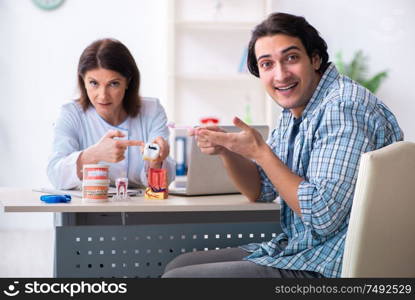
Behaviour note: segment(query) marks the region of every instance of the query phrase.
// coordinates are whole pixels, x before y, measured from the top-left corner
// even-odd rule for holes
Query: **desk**
[[[163,272],[165,265],[177,255],[190,251],[216,249],[241,245],[252,242],[268,241],[280,231],[279,220],[279,205],[275,203],[251,203],[243,195],[229,195],[186,197],[171,196],[165,200],[147,200],[142,197],[134,197],[125,202],[84,203],[78,198],[73,198],[72,203],[46,204],[38,200],[41,194],[28,189],[0,188],[0,202],[5,212],[51,212],[55,214],[55,250],[54,273],[55,277],[159,277]]]

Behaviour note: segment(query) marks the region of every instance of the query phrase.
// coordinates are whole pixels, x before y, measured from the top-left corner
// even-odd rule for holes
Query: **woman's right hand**
[[[111,130],[106,133],[101,139],[98,143],[92,146],[83,152],[89,152],[87,156],[94,157],[95,162],[104,161],[110,163],[116,163],[125,159],[125,151],[127,147],[132,146],[142,146],[145,144],[141,141],[135,140],[119,140],[114,138],[126,136],[121,132],[117,130]]]
[[[118,140],[113,138],[126,136],[121,132],[117,130],[111,130],[106,133],[100,140],[99,142],[92,146],[82,151],[78,158],[77,163],[77,176],[81,181],[83,177],[82,170],[84,164],[95,164],[101,161],[104,161],[110,163],[115,163],[124,160],[125,158],[124,154],[127,147],[130,146],[142,146],[145,144],[141,141],[135,140]]]

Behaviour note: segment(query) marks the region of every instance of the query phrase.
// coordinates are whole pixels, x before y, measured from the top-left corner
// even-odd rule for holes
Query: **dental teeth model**
[[[115,182],[116,186],[116,195],[113,196],[113,201],[123,201],[128,200],[130,199],[127,192],[128,188],[128,178],[117,178]]]
[[[159,155],[160,151],[160,147],[158,144],[152,143],[146,143],[144,147],[143,154],[143,158],[144,160],[153,161],[157,159]]]

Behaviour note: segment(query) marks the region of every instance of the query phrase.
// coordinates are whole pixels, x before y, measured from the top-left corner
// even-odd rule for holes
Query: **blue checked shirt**
[[[340,277],[341,273],[343,252],[357,176],[360,156],[363,153],[377,149],[403,139],[403,134],[392,112],[370,92],[347,77],[340,75],[332,63],[324,73],[312,97],[302,114],[302,119],[294,143],[292,158],[292,171],[304,179],[299,186],[297,193],[302,216],[298,216],[281,198],[281,223],[282,233],[267,243],[246,245],[241,247],[252,252],[246,259],[259,264],[284,269],[312,271],[317,272],[326,277]],[[269,146],[282,161],[287,164],[288,144],[294,121],[293,116],[289,110],[284,110],[277,126],[273,131],[268,141]],[[258,166],[261,178],[261,194],[258,201],[272,201],[279,195],[263,170]]]

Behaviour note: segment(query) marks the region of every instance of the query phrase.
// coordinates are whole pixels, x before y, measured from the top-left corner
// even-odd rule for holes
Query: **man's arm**
[[[219,136],[223,138],[223,133],[226,137],[227,133],[217,126],[208,126],[201,128],[196,128],[189,131],[190,136],[195,136],[198,146],[202,153],[210,155],[219,155],[229,176],[236,186],[239,191],[251,201],[256,201],[260,195],[261,191],[261,179],[256,164],[250,160],[234,152],[229,150],[222,145],[211,141],[216,137],[215,133],[219,133]],[[214,134],[212,140],[210,140],[212,136],[210,133]]]
[[[257,200],[260,195],[261,182],[259,174],[255,164],[251,160],[255,160],[263,169],[272,183],[276,188],[281,196],[292,209],[301,217],[301,212],[297,195],[297,190],[300,183],[303,179],[290,171],[272,151],[263,139],[259,132],[250,127],[238,118],[234,118],[234,124],[243,130],[237,133],[227,133],[209,130],[200,130],[197,134],[202,146],[215,148],[219,146],[225,148],[220,153],[230,176],[233,179],[240,191],[252,201]]]
[[[301,212],[297,195],[298,186],[304,180],[292,172],[268,147],[266,152],[256,161],[263,169],[272,183],[279,192],[280,195],[291,208],[295,212],[301,217]],[[227,151],[225,155],[221,155],[222,160],[229,175],[241,193],[247,197],[250,201],[256,201],[260,195],[261,189],[261,183],[259,173],[255,163],[234,152]]]
[[[300,184],[304,179],[291,171],[272,151],[268,146],[264,151],[261,151],[261,155],[255,160],[262,168],[280,195],[291,209],[301,217],[301,211],[297,194],[297,191]]]
[[[224,151],[220,156],[229,176],[232,180],[236,186],[239,191],[251,201],[256,201],[260,195],[261,189],[261,185],[259,173],[255,163],[251,161],[236,153],[229,151]]]

